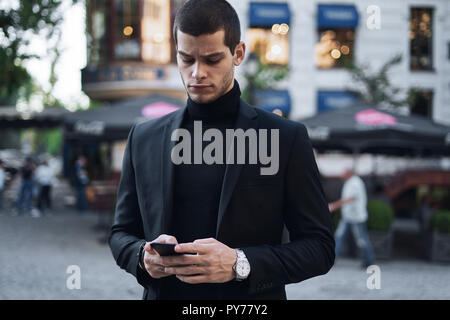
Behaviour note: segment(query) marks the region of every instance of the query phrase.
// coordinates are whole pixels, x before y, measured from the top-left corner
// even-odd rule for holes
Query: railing
[[[387,186],[385,190],[386,194],[392,199],[394,198],[406,190],[420,185],[444,186],[450,187],[450,171],[430,170],[420,170],[414,171],[406,171],[393,177],[393,178]]]

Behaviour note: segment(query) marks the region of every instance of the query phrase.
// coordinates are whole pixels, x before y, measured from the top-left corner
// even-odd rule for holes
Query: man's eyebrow
[[[184,52],[180,50],[178,50],[178,53],[182,55],[191,57],[189,54]]]
[[[221,52],[216,52],[214,53],[209,54],[207,55],[201,57],[203,58],[212,58],[221,57],[225,56],[225,53]]]
[[[206,55],[200,57],[205,58],[213,58],[220,57],[220,58],[224,56],[226,54],[223,52],[216,52]],[[178,53],[184,56],[191,57],[192,57],[191,55],[187,53],[180,50],[178,50]]]

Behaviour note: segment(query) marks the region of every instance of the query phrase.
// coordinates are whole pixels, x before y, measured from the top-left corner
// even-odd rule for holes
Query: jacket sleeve
[[[146,287],[154,280],[148,273],[139,267],[139,258],[138,254],[140,245],[145,241],[142,221],[137,197],[135,175],[132,159],[132,140],[135,127],[134,125],[129,134],[124,155],[121,175],[118,189],[114,222],[112,226],[109,238],[109,244],[114,258],[118,266],[135,276],[139,284]]]
[[[278,245],[265,245],[243,248],[251,267],[251,271],[248,280],[249,295],[255,293],[275,287],[298,282],[320,275],[325,274],[330,270],[334,263],[335,255],[334,251],[335,243],[332,228],[331,217],[322,187],[312,148],[306,129],[303,125],[298,125],[296,135],[290,152],[285,179],[285,210],[284,214],[285,224],[290,234],[290,243]]]

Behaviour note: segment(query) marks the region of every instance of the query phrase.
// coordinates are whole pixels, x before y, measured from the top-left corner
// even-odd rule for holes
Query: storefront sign
[[[255,90],[255,104],[260,107],[272,113],[275,109],[279,109],[284,115],[288,115],[291,109],[291,98],[288,90]]]
[[[397,122],[396,118],[388,114],[371,109],[361,111],[355,114],[355,119],[358,123],[370,125],[395,125]]]
[[[162,68],[151,66],[143,66],[145,65],[137,66],[126,65],[122,66],[113,66],[101,67],[93,69],[86,68],[82,70],[82,83],[84,84],[101,82],[116,81],[148,80],[162,80],[166,78],[166,72],[164,68]]]
[[[345,91],[318,91],[317,102],[317,106],[318,112],[323,112],[346,107],[353,105],[359,101],[357,97],[350,93]]]
[[[88,135],[94,135],[99,136],[103,134],[105,129],[105,123],[102,121],[93,121],[89,122],[83,121],[77,121],[74,125],[74,131],[77,132]]]
[[[355,6],[351,5],[318,5],[318,28],[356,28],[358,24],[359,16]]]
[[[267,3],[251,2],[250,5],[250,17],[249,21],[250,27],[271,27],[275,24],[290,24],[290,11],[288,5],[285,3]]]
[[[321,126],[317,127],[315,127],[313,128],[307,127],[308,134],[311,139],[319,140],[324,141],[328,139],[330,135],[330,131],[329,127]]]

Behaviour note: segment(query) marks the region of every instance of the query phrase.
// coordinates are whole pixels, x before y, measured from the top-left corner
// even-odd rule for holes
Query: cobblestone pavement
[[[0,299],[141,299],[142,291],[134,277],[119,268],[116,264],[106,243],[98,242],[102,235],[95,227],[98,220],[94,212],[81,215],[73,211],[65,210],[60,212],[38,218],[23,215],[14,217],[4,212],[0,217]],[[368,290],[365,283],[370,274],[359,268],[359,261],[351,259],[339,259],[328,274],[287,286],[288,299],[450,299],[450,265],[433,263],[411,258],[402,258],[389,261],[379,261],[381,272],[381,289]],[[65,284],[69,275],[66,271],[69,265],[78,265],[81,270],[81,290],[68,290]]]
[[[433,263],[412,259],[403,259],[399,261],[382,261],[376,262],[380,269],[380,289],[368,289],[366,280],[373,275],[359,268],[359,261],[351,259],[342,259],[338,260],[328,274],[307,280],[301,283],[288,285],[287,290],[288,299],[326,299],[330,300],[339,299],[347,300],[352,299],[383,299],[407,299],[429,300],[440,299],[450,299],[450,265]]]
[[[102,234],[95,228],[98,220],[95,214],[91,213],[80,215],[76,212],[65,212],[61,214],[55,214],[38,218],[33,218],[29,216],[20,216],[14,217],[7,215],[0,215],[0,299],[140,299],[143,291],[133,276],[121,270],[116,264],[113,258],[108,245],[99,241]],[[66,271],[69,265],[76,265],[80,267],[81,275],[81,289],[68,290],[66,286],[66,281],[70,275]]]

